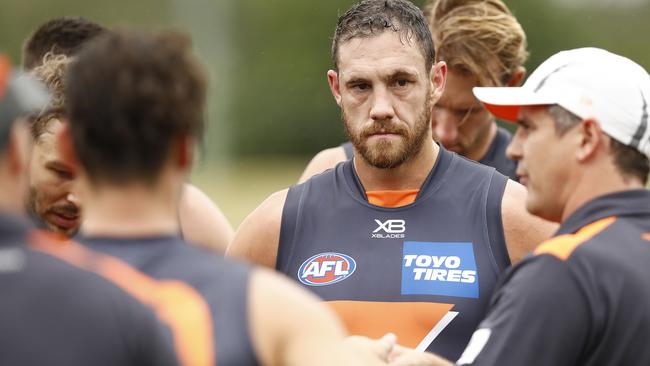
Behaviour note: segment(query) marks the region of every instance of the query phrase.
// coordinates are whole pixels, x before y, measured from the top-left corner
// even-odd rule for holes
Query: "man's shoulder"
[[[194,246],[184,242],[183,245],[176,246],[173,252],[168,253],[166,261],[160,265],[181,272],[185,272],[199,277],[211,277],[215,279],[226,279],[244,275],[250,271],[250,266],[246,263],[237,260],[227,259],[220,255],[205,249]]]
[[[42,292],[39,296],[47,296],[47,307],[64,306],[71,313],[75,313],[79,318],[84,314],[103,314],[110,317],[103,318],[108,322],[117,314],[131,314],[148,311],[140,300],[97,271],[89,269],[69,258],[65,259],[60,256],[35,249],[26,249],[25,270],[19,281],[25,293],[32,291]]]
[[[623,219],[612,216],[600,219],[585,225],[574,233],[559,235],[548,240],[539,245],[534,252],[535,255],[551,255],[561,260],[565,261],[575,256],[583,256],[588,254],[605,255],[609,252],[620,251],[622,242],[629,241],[639,241],[643,239],[643,231],[627,222]]]
[[[334,167],[339,163],[348,159],[348,152],[344,143],[343,145],[334,147],[323,150],[316,154],[308,164],[298,182],[301,183],[316,175]]]

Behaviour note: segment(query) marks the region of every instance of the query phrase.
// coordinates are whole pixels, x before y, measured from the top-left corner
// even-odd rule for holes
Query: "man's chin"
[[[400,156],[387,156],[372,156],[364,159],[372,166],[376,168],[383,169],[391,169],[396,168],[403,164],[405,160]]]
[[[456,144],[454,145],[447,145],[449,146],[442,145],[444,146],[446,150],[454,152],[461,155],[465,155],[465,149],[460,145]]]
[[[62,235],[66,237],[70,238],[75,236],[79,230],[79,226],[78,225],[73,227],[62,227],[57,225],[50,222],[47,222],[47,226],[50,231],[54,233]]]

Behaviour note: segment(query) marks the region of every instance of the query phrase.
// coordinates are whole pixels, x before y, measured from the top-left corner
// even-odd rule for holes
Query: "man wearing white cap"
[[[644,69],[629,59],[596,48],[584,48],[558,53],[542,64],[521,88],[475,88],[475,94],[495,116],[518,123],[518,130],[508,149],[509,156],[519,161],[517,173],[528,187],[527,208],[533,214],[562,224],[555,237],[539,246],[534,254],[507,274],[502,287],[494,296],[490,312],[479,328],[459,364],[517,364],[582,365],[603,364],[650,365],[650,349],[646,346],[650,331],[650,248],[650,193],[644,187],[649,173],[650,139],[648,125],[650,77]]]
[[[474,88],[475,95],[497,117],[517,123],[518,129],[508,149],[509,156],[519,161],[518,174],[528,187],[527,208],[533,214],[562,224],[555,236],[538,247],[534,253],[506,273],[492,299],[487,317],[482,321],[457,364],[466,365],[650,365],[650,359],[650,265],[650,191],[644,189],[649,172],[650,134],[648,123],[650,92],[650,77],[644,69],[629,59],[596,48],[583,48],[558,53],[543,63],[521,88]],[[395,362],[404,362],[409,359],[410,364],[442,365],[448,363],[432,356],[398,351]]]
[[[646,365],[650,364],[650,349],[647,344],[650,333],[650,247],[650,192],[644,188],[648,178],[650,150],[650,132],[648,125],[650,78],[645,69],[628,59],[597,48],[582,48],[558,53],[547,60],[535,71],[521,88],[474,88],[475,95],[495,116],[518,123],[517,132],[507,151],[511,158],[519,161],[517,174],[528,187],[527,210],[533,214],[562,224],[553,238],[541,244],[532,255],[507,273],[493,299],[486,319],[482,322],[458,364],[483,365]]]

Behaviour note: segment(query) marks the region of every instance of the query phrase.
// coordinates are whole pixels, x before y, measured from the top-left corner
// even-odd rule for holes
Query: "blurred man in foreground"
[[[72,237],[78,230],[83,218],[82,211],[83,203],[73,189],[75,178],[75,172],[61,160],[56,148],[57,143],[53,138],[65,122],[65,105],[62,97],[40,115],[32,128],[34,139],[34,158],[31,164],[30,202],[29,206],[35,219],[49,229]],[[63,17],[53,19],[41,25],[25,42],[23,48],[23,67],[27,70],[32,70],[41,66],[47,54],[49,59],[54,59],[57,55],[74,56],[86,42],[108,31],[100,25],[80,17]],[[226,218],[215,204],[202,192],[192,184],[185,184],[181,195],[178,215],[181,225],[181,231],[187,241],[222,254],[233,237],[233,231]],[[62,80],[64,69],[59,70],[46,70],[47,84],[54,94],[62,95],[63,89]]]
[[[41,109],[48,103],[45,88],[33,80],[9,71],[9,65],[5,56],[0,56],[0,295],[0,365],[176,365],[177,361],[166,333],[152,311],[119,288],[94,274],[79,269],[77,265],[48,254],[48,248],[59,244],[29,228],[23,217],[31,143],[28,124],[23,117]],[[85,250],[84,256],[93,257],[94,253]]]
[[[516,163],[506,157],[505,151],[512,135],[505,129],[498,126],[492,116],[471,93],[474,86],[516,86],[522,81],[525,73],[523,66],[527,57],[525,33],[515,17],[501,0],[428,0],[423,9],[432,34],[437,59],[446,62],[448,69],[444,91],[439,101],[433,106],[431,118],[434,140],[439,142],[447,149],[496,169],[513,180],[517,179],[515,173]],[[324,150],[313,158],[300,179],[301,183],[310,177],[334,166],[338,163],[353,158],[353,144],[348,142],[338,147]]]
[[[79,164],[79,189],[85,200],[84,223],[79,239],[84,246],[116,257],[112,266],[124,273],[133,273],[137,280],[121,283],[152,303],[173,331],[176,347],[182,363],[188,365],[216,364],[221,365],[331,365],[382,364],[375,354],[361,355],[342,345],[343,331],[337,319],[310,294],[275,273],[228,261],[188,245],[178,235],[178,199],[192,163],[195,144],[202,134],[206,85],[202,69],[190,52],[189,41],[180,35],[168,33],[148,34],[133,32],[112,32],[96,39],[83,49],[67,71],[65,96],[69,107],[69,129],[62,130],[60,146],[71,164]],[[384,357],[391,345],[387,343],[383,348]]]

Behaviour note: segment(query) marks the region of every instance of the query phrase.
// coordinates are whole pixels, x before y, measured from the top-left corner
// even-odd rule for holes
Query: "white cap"
[[[475,96],[498,118],[516,123],[521,106],[557,104],[581,118],[597,120],[606,134],[624,144],[635,148],[650,158],[650,128],[648,119],[650,96],[650,77],[645,69],[629,59],[598,48],[581,48],[557,53],[541,64],[530,76],[522,87],[477,87],[473,89]]]
[[[50,97],[46,88],[42,83],[31,77],[20,73],[11,71],[9,60],[6,56],[0,54],[0,150],[4,149],[8,140],[9,133],[16,118],[40,111],[48,105]]]

